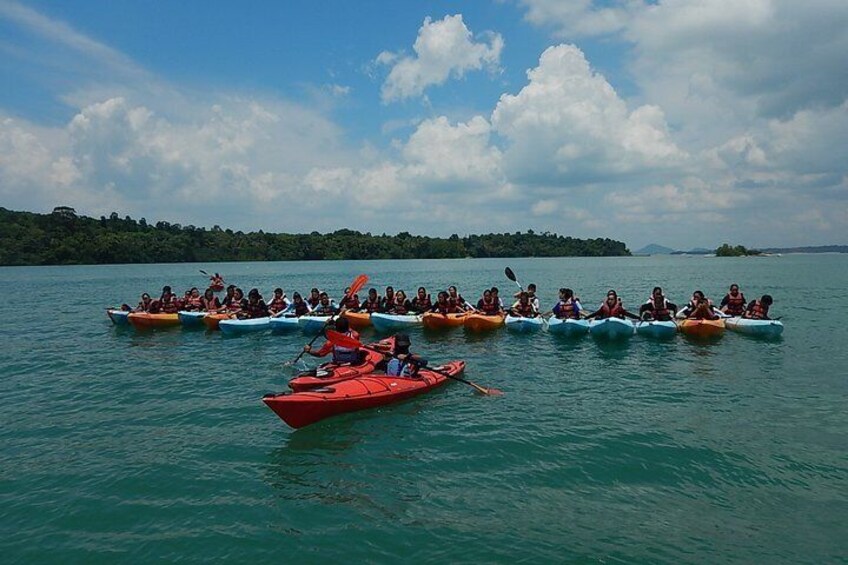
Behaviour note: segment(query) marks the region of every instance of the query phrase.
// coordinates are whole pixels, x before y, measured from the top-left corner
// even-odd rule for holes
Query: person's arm
[[[603,308],[602,307],[600,308],[594,312],[586,316],[585,315],[585,319],[592,319],[602,313]]]
[[[730,297],[729,294],[726,294],[721,301],[719,307],[723,311],[729,304]]]
[[[331,341],[326,341],[321,348],[314,352],[309,345],[304,345],[304,351],[315,357],[323,357],[330,353],[333,349],[333,345]]]

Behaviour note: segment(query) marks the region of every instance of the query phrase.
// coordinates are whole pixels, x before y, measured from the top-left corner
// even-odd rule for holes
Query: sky
[[[74,2],[0,0],[0,207],[41,212],[63,204],[92,217],[111,214],[198,226],[297,233],[348,228],[365,232],[434,235],[527,231],[619,239],[633,250],[652,242],[680,249],[732,243],[755,247],[848,244],[848,2],[841,0],[503,0],[459,2],[342,1],[150,2],[121,0]]]

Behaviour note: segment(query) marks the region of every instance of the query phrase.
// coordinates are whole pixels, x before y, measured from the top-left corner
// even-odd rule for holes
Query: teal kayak
[[[508,330],[519,332],[533,332],[541,330],[543,326],[544,320],[541,316],[532,318],[528,318],[524,317],[507,315],[505,319],[505,325]]]
[[[129,323],[128,316],[130,312],[125,310],[117,309],[107,309],[107,314],[113,324],[118,325],[128,325]]]
[[[677,334],[678,330],[676,323],[673,321],[659,321],[654,320],[650,321],[641,321],[636,324],[636,333],[650,338],[663,339],[672,338]]]
[[[401,315],[381,313],[372,313],[370,317],[372,325],[378,332],[387,333],[404,330],[409,328],[423,325],[423,318],[419,315]]]
[[[634,333],[634,324],[628,320],[613,317],[602,319],[593,319],[590,323],[590,333],[595,337],[606,339],[619,339],[631,337]]]
[[[725,320],[725,325],[728,330],[753,336],[764,337],[777,337],[782,334],[784,327],[783,323],[777,320],[764,320],[750,319],[738,317],[732,317]]]
[[[239,335],[249,333],[265,331],[270,329],[270,316],[250,319],[235,319],[221,320],[219,323],[219,328],[224,335]]]
[[[590,322],[583,319],[561,319],[552,317],[547,322],[549,331],[558,335],[571,336],[577,336],[586,334],[589,330]]]
[[[269,323],[271,330],[276,333],[282,333],[297,330],[300,328],[299,323],[299,318],[294,316],[281,316],[279,317],[272,317]]]
[[[177,315],[182,326],[187,327],[203,327],[203,318],[206,316],[207,312],[191,311],[180,311]]]
[[[325,327],[330,318],[329,316],[303,316],[298,319],[298,323],[301,330],[308,335],[315,335],[320,333]]]

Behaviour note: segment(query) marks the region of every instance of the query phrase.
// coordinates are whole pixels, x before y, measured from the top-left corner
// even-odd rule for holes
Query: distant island
[[[151,225],[144,219],[122,218],[116,213],[96,219],[78,215],[73,208],[62,206],[47,214],[13,211],[0,207],[0,265],[42,265],[251,261],[379,259],[595,256],[629,256],[630,252],[623,242],[605,238],[579,239],[546,232],[539,234],[532,231],[511,233],[459,236],[455,234],[445,238],[412,235],[406,232],[395,235],[374,235],[346,229],[328,233],[297,234],[235,231],[215,225],[210,229],[159,221]]]
[[[751,256],[777,254],[808,253],[848,253],[848,245],[835,245],[773,248],[748,249],[743,246],[732,246],[725,244],[716,249],[710,249],[698,247],[686,251],[677,250],[653,243],[633,252],[634,255],[710,255],[714,254],[718,256]]]
[[[762,255],[761,251],[752,249],[748,249],[741,245],[732,246],[726,243],[723,244],[715,250],[715,255],[718,257],[740,257]]]

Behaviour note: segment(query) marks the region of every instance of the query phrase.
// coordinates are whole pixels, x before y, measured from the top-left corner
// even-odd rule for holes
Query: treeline
[[[715,254],[718,257],[733,257],[757,255],[761,254],[760,250],[748,249],[741,245],[732,246],[726,243],[725,243],[716,249]]]
[[[144,219],[121,218],[117,213],[97,219],[77,215],[72,208],[58,207],[50,215],[11,211],[0,207],[0,265],[28,265],[252,261],[375,259],[446,258],[483,257],[621,256],[630,254],[624,243],[608,239],[579,239],[548,233],[537,234],[530,230],[525,233],[476,235],[464,237],[435,238],[401,233],[397,235],[375,235],[344,229],[329,233],[294,234],[234,231],[216,226],[210,229],[163,222],[150,224]]]

